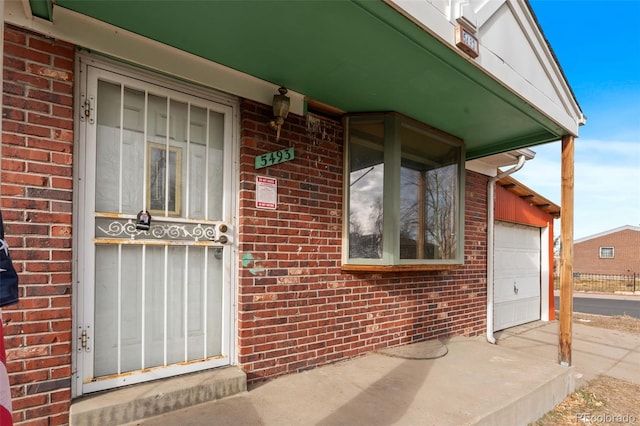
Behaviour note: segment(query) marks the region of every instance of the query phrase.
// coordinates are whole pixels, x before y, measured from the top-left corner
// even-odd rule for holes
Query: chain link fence
[[[589,274],[574,272],[573,277],[573,291],[598,292],[605,292],[609,293],[618,292],[633,292],[640,291],[640,274],[620,275],[596,274]],[[557,274],[554,278],[554,289],[560,290],[560,278]]]

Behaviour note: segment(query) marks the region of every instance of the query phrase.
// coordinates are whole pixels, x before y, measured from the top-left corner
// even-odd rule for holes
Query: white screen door
[[[233,246],[233,130],[234,105],[181,90],[164,82],[90,63],[83,65],[84,78],[79,165],[80,208],[77,221],[79,225],[77,333],[78,394],[230,364],[233,345],[231,311],[233,272],[231,265]]]

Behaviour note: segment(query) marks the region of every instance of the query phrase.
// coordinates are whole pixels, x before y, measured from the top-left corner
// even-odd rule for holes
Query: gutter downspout
[[[495,184],[497,180],[512,174],[523,168],[526,159],[524,155],[518,156],[518,162],[514,167],[491,178],[488,183],[487,194],[487,200],[488,204],[487,209],[487,282],[487,315],[486,338],[489,343],[496,344],[493,327],[494,317],[494,270],[494,202]]]

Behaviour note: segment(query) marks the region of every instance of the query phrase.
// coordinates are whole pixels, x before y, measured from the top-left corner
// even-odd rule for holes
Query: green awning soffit
[[[135,1],[100,0],[56,0],[55,6],[69,9],[196,55],[303,94],[308,97],[346,112],[396,111],[463,139],[469,159],[557,140],[565,133],[561,127],[472,64],[465,58],[381,1],[257,1],[157,0]],[[50,0],[30,0],[33,14],[50,20]]]

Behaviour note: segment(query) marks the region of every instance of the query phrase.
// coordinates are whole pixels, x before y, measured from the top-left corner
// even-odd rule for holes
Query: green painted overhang
[[[86,0],[56,0],[55,7],[65,8],[188,52],[278,85],[282,85],[311,99],[347,112],[396,111],[463,139],[466,145],[467,160],[557,140],[568,131],[474,65],[471,60],[419,27],[385,3],[377,1],[226,1],[152,0],[140,1]],[[49,0],[30,0],[33,13],[47,19]]]

